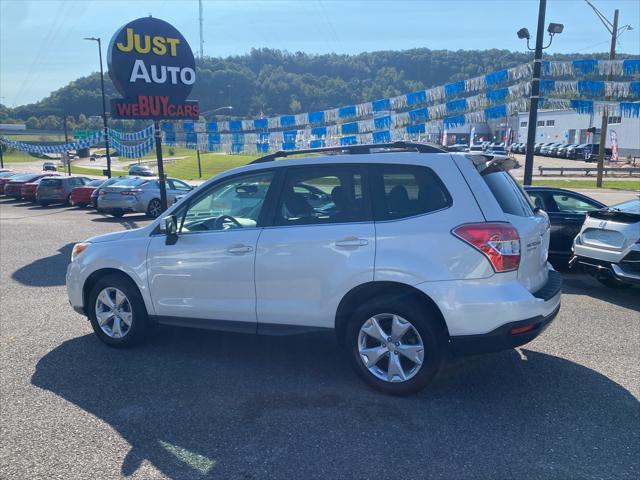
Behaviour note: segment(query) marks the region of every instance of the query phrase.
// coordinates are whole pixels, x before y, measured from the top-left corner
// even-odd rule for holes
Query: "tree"
[[[300,102],[295,98],[293,98],[289,104],[289,108],[290,112],[294,114],[300,112],[301,108],[302,108]]]
[[[40,127],[40,121],[35,116],[31,116],[25,122],[27,129],[39,129]]]
[[[40,121],[40,128],[48,130],[60,130],[62,127],[62,123],[60,118],[53,115],[49,115]]]

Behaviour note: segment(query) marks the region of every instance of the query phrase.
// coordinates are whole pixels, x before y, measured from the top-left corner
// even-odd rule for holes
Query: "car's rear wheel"
[[[383,300],[355,312],[347,328],[345,343],[350,352],[351,362],[359,376],[368,384],[374,388],[385,393],[395,395],[407,395],[418,392],[431,383],[443,364],[445,356],[446,337],[438,327],[432,312],[413,301]]]
[[[51,202],[45,201],[40,201],[39,204],[41,207],[48,207],[50,203]]]
[[[120,210],[114,210],[110,212],[113,217],[119,218],[124,216],[124,211]]]
[[[66,198],[64,203],[66,206],[70,206],[72,205],[71,198],[71,194],[68,194]]]
[[[147,210],[147,215],[151,217],[152,218],[157,218],[162,212],[162,206],[160,200],[156,199],[153,199],[149,202]]]
[[[140,342],[145,338],[148,328],[148,317],[142,296],[133,282],[127,276],[116,274],[110,274],[98,280],[90,292],[86,309],[94,331],[98,338],[106,344],[113,347],[130,347]]]

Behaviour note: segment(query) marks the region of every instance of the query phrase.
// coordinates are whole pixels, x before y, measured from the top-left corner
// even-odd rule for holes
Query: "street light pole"
[[[532,185],[533,165],[534,147],[536,135],[539,99],[543,41],[545,17],[546,13],[546,0],[540,0],[538,18],[532,80],[528,126],[524,176],[524,185]]]
[[[102,99],[103,121],[105,140],[107,163],[107,177],[110,178],[111,176],[111,162],[109,140],[108,124],[107,117],[106,104],[106,100],[104,84],[104,76],[102,59],[101,46],[101,39],[98,37],[89,37],[84,40],[96,41],[98,43],[100,68],[101,88]]]
[[[606,144],[608,123],[608,117],[609,113],[607,105],[604,105],[602,114],[601,133],[600,137],[597,170],[597,179],[596,184],[597,188],[601,188],[603,183],[603,176],[604,160]],[[614,16],[613,27],[611,33],[611,42],[609,59],[614,61],[616,52],[616,46],[618,30],[618,23],[619,11],[617,8],[614,12]],[[608,75],[607,81],[611,81],[611,75]]]

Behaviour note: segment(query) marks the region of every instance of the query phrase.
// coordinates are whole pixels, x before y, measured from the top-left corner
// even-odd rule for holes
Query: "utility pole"
[[[540,0],[538,18],[536,38],[536,43],[534,53],[534,60],[532,81],[527,136],[527,141],[524,176],[524,185],[532,185],[534,147],[537,127],[537,119],[539,99],[541,70],[543,43],[544,27],[546,12],[546,0]]]
[[[199,27],[200,49],[200,58],[202,59],[204,55],[204,47],[203,26],[203,7],[202,0],[199,0]]]
[[[598,188],[602,188],[605,150],[606,146],[608,122],[608,114],[609,116],[608,106],[605,104],[603,108],[600,140],[597,167],[597,180],[596,185]],[[609,59],[614,61],[616,52],[616,46],[618,30],[618,23],[619,11],[617,8],[614,12],[614,19],[611,34],[611,43]],[[608,75],[607,81],[611,81],[611,75]]]
[[[64,130],[65,144],[68,144],[68,139],[67,120],[67,116],[68,115],[64,114],[63,119],[63,126]],[[67,163],[68,175],[71,176],[71,161],[67,150]]]

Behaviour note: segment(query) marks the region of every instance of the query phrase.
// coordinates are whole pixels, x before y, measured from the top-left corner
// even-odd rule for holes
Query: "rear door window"
[[[405,165],[371,165],[374,216],[375,220],[394,220],[423,214],[447,208],[452,204],[451,196],[438,176],[430,169],[426,167]]]
[[[524,217],[528,217],[533,216],[533,209],[532,204],[526,194],[509,173],[504,171],[493,172],[482,175],[482,177],[498,202],[504,213]]]
[[[48,187],[58,187],[62,185],[62,180],[60,179],[50,179],[44,178],[40,183],[41,186]]]

